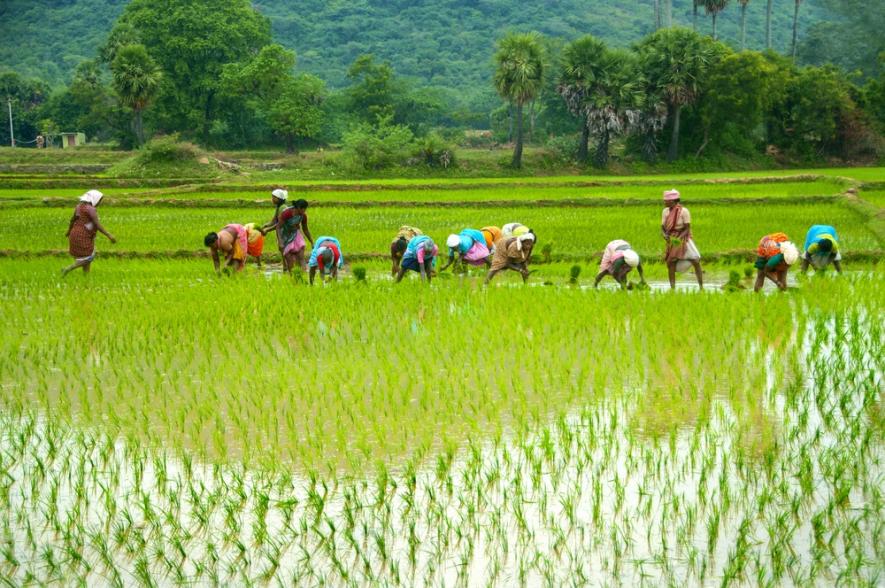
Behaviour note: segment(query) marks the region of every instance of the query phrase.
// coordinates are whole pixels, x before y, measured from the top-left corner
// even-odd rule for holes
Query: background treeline
[[[91,59],[81,55],[66,86],[12,72],[0,74],[0,96],[13,98],[17,139],[32,140],[38,132],[83,131],[90,138],[134,147],[151,135],[175,133],[210,147],[231,148],[282,145],[289,149],[341,143],[359,166],[374,168],[405,161],[435,165],[454,164],[451,143],[464,141],[464,129],[491,129],[491,137],[472,132],[466,141],[476,144],[515,142],[514,166],[523,140],[546,145],[561,156],[605,166],[611,154],[647,159],[733,155],[750,158],[765,153],[805,159],[836,157],[851,159],[877,155],[885,113],[883,53],[875,54],[885,11],[877,2],[772,2],[772,45],[797,56],[793,59],[774,51],[739,51],[739,46],[765,47],[767,0],[701,2],[693,9],[691,2],[593,3],[593,10],[578,2],[549,3],[542,9],[504,1],[440,2],[432,19],[430,2],[299,2],[299,15],[287,14],[281,1],[251,4],[245,0],[135,0],[129,3],[103,2],[93,7],[97,24],[116,11],[120,14]],[[425,51],[426,41],[406,35],[379,37],[371,23],[419,31],[430,21],[444,27],[430,35],[437,51]],[[528,35],[488,31],[493,22],[520,23],[535,16],[540,33]],[[793,46],[792,19],[810,14],[831,16],[832,22],[812,22],[801,41]],[[15,0],[5,3],[4,31],[34,12]],[[303,46],[323,22],[330,35],[296,54],[283,45]],[[87,0],[50,3],[82,10]],[[34,27],[18,49],[23,50],[42,29]],[[317,63],[338,63],[344,56],[351,61],[318,71]],[[800,64],[827,59],[843,67]],[[513,72],[513,64],[528,65],[532,71]],[[380,48],[378,56],[360,52],[366,47]],[[685,23],[688,28],[665,28],[667,23]],[[8,144],[8,129],[2,129],[0,141]],[[2,52],[11,53],[10,43],[3,41]]]

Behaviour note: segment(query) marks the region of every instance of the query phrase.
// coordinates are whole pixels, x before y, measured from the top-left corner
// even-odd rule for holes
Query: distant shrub
[[[389,118],[384,118],[376,125],[360,124],[344,135],[343,140],[343,152],[346,160],[354,167],[369,170],[375,170],[387,168],[405,162],[412,152],[414,136],[409,128],[403,125],[392,125]]]
[[[180,142],[178,134],[174,134],[156,137],[151,140],[140,149],[137,157],[140,162],[145,163],[176,162],[181,162],[195,160],[199,155],[199,149],[191,143],[185,142]]]
[[[563,162],[569,162],[574,161],[577,155],[579,143],[579,138],[574,135],[565,135],[561,136],[554,136],[547,140],[546,147],[557,159]]]
[[[432,131],[422,138],[415,140],[415,151],[412,153],[423,163],[432,167],[439,167],[448,168],[454,166],[455,162],[454,150],[451,146],[441,135],[436,132]]]

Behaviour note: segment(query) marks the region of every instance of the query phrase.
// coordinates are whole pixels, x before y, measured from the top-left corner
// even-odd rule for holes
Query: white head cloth
[[[79,199],[82,202],[86,202],[96,207],[102,199],[103,195],[100,191],[93,189],[83,194]]]
[[[624,251],[623,257],[626,264],[632,268],[636,268],[639,264],[640,258],[637,252],[631,249],[627,249],[629,250]]]
[[[460,237],[456,234],[450,234],[446,240],[446,244],[449,248],[453,248],[457,247],[460,243]]]
[[[282,189],[276,189],[272,191],[272,196],[275,197],[280,200],[285,201],[286,201],[288,196],[288,192],[286,190]]]
[[[790,266],[796,263],[799,257],[799,253],[798,249],[795,244],[789,241],[785,241],[780,245],[780,249],[784,256],[784,261]]]
[[[532,233],[527,233],[517,237],[517,249],[521,251],[523,241],[528,241],[535,242],[535,235]]]

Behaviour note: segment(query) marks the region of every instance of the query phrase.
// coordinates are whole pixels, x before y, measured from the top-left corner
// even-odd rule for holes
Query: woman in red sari
[[[700,254],[693,241],[691,229],[691,216],[688,210],[680,204],[680,193],[676,190],[669,190],[664,192],[665,207],[662,214],[662,235],[666,242],[666,247],[664,259],[668,268],[668,275],[671,289],[675,289],[676,271],[689,264],[693,267],[700,290],[703,289],[703,276],[700,264]]]
[[[75,260],[73,264],[63,269],[62,273],[64,277],[71,271],[78,268],[83,268],[84,273],[88,273],[95,256],[95,236],[99,232],[105,235],[112,243],[116,243],[116,239],[106,230],[100,222],[96,210],[103,197],[102,193],[97,190],[90,190],[80,197],[79,202],[70,221],[66,236],[69,241],[69,253]]]

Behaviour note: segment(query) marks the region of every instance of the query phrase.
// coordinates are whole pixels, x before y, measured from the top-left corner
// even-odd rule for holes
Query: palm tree
[[[608,50],[602,42],[589,35],[574,42],[563,51],[563,66],[558,91],[565,101],[570,112],[581,119],[582,134],[578,155],[578,161],[586,162],[588,153],[588,140],[591,135],[596,139],[595,166],[603,169],[608,163],[610,139],[622,133],[628,125],[628,120],[634,117],[634,111],[640,105],[643,94],[637,81],[639,77],[630,53]]]
[[[604,42],[588,35],[567,46],[562,53],[562,70],[557,90],[564,100],[569,111],[581,120],[581,138],[577,156],[578,162],[585,163],[588,157],[589,128],[584,113],[584,106],[590,93],[593,91],[606,48]]]
[[[668,153],[668,160],[672,162],[677,158],[680,127],[680,117],[683,107],[693,104],[697,99],[701,85],[701,80],[718,54],[718,44],[704,38],[697,33],[685,29],[675,28],[660,31],[646,38],[638,47],[642,71],[652,92],[659,94],[668,107],[672,121],[672,133]]]
[[[162,73],[156,62],[152,59],[143,45],[135,44],[124,46],[118,49],[111,66],[114,87],[122,104],[132,109],[134,114],[133,123],[133,129],[139,146],[144,143],[144,136],[142,118],[142,113],[156,95],[162,78]]]
[[[672,0],[664,0],[663,7],[663,14],[664,26],[668,28],[672,26]]]
[[[738,0],[741,7],[740,33],[741,41],[741,48],[742,50],[746,48],[746,16],[747,6],[750,0]]]
[[[794,14],[793,25],[792,38],[791,55],[794,61],[795,60],[797,51],[798,29],[798,22],[799,10],[802,0],[795,0]]]
[[[695,31],[697,30],[698,12],[698,6],[703,4],[704,0],[692,0],[693,15],[693,19],[692,24],[693,22],[692,30]]]
[[[772,20],[773,4],[773,0],[768,0],[767,4],[766,13],[766,49],[771,49],[772,45]]]
[[[726,8],[730,0],[703,0],[706,13],[712,15],[712,36],[715,41],[718,37],[717,32],[717,20],[718,14]]]
[[[522,34],[512,32],[500,40],[495,56],[496,68],[494,76],[494,84],[500,96],[516,107],[516,142],[511,166],[520,168],[523,148],[523,107],[537,96],[542,86],[543,74],[542,49],[536,33]]]

